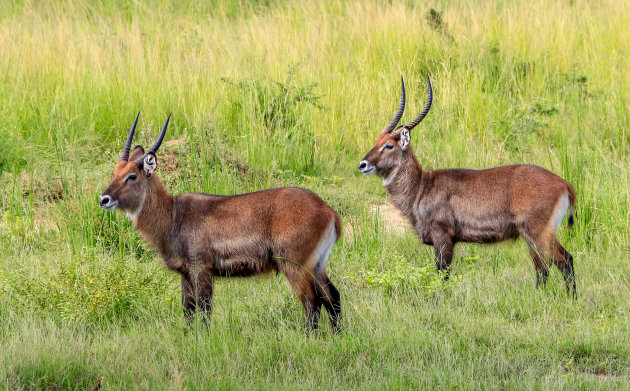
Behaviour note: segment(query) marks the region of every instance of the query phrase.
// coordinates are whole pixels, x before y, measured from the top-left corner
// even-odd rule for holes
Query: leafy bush
[[[237,89],[238,93],[234,95],[228,115],[229,127],[233,129],[232,135],[238,136],[241,132],[247,132],[247,139],[252,140],[255,133],[260,139],[248,151],[250,163],[268,168],[276,166],[280,170],[285,170],[312,175],[320,173],[315,160],[316,137],[310,124],[311,119],[310,108],[322,109],[319,96],[315,92],[316,84],[299,84],[295,77],[297,66],[293,65],[289,68],[286,80],[269,82],[258,79],[248,79],[236,81],[225,78],[223,80]]]
[[[422,266],[416,266],[404,258],[399,254],[394,253],[390,255],[393,259],[393,267],[382,270],[368,270],[363,273],[363,281],[369,285],[383,290],[387,293],[400,293],[417,290],[426,294],[430,294],[443,289],[453,284],[459,277],[450,278],[447,282],[443,280],[444,274],[436,272],[435,265],[432,260],[427,259]]]
[[[253,107],[257,117],[261,119],[267,129],[272,132],[283,129],[288,129],[297,126],[299,114],[299,103],[321,109],[320,97],[314,92],[316,84],[299,85],[295,79],[297,65],[293,65],[289,69],[285,80],[268,83],[257,79],[236,81],[225,78],[223,80],[237,88],[245,102],[253,103]],[[237,101],[235,105],[243,105]]]
[[[35,271],[27,267],[21,267],[10,270],[0,270],[0,283],[2,287],[0,294],[0,302],[4,302],[15,309],[28,308],[47,313],[59,319],[84,322],[133,319],[149,302],[164,293],[169,283],[168,277],[163,268],[153,264],[144,265],[131,260],[118,259],[107,262],[100,260],[59,256],[57,259],[49,259]],[[177,296],[163,296],[167,301]]]

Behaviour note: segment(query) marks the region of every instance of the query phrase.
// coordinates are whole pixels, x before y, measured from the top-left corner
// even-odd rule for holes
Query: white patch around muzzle
[[[359,171],[365,175],[370,175],[375,173],[375,167],[370,164],[367,160],[362,160],[359,164]]]
[[[104,209],[111,211],[115,210],[118,204],[118,201],[112,199],[110,196],[106,195],[107,196],[99,196],[99,206]]]

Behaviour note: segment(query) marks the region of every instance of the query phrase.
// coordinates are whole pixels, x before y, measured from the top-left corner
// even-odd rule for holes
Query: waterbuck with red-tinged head
[[[434,246],[437,270],[446,272],[447,279],[455,242],[492,243],[524,236],[536,269],[536,287],[546,283],[548,276],[547,260],[552,260],[564,276],[567,292],[577,298],[573,261],[572,255],[563,248],[556,238],[556,231],[568,208],[569,212],[568,225],[572,227],[575,196],[574,189],[566,180],[543,168],[532,165],[512,165],[481,170],[463,169],[444,169],[432,171],[423,170],[410,147],[410,131],[420,123],[429,111],[432,101],[432,89],[428,74],[428,101],[419,116],[406,125],[397,127],[405,107],[405,94],[404,83],[401,77],[402,95],[399,109],[394,118],[377,137],[375,145],[359,164],[359,171],[365,175],[376,174],[383,178],[383,184],[392,202],[408,220],[423,243]]]
[[[100,207],[108,210],[123,209],[144,239],[159,252],[167,267],[181,274],[183,307],[188,319],[196,309],[202,311],[206,321],[210,315],[214,276],[241,277],[275,271],[284,273],[305,310],[307,330],[318,328],[321,305],[327,310],[334,332],[338,331],[341,319],[340,294],[326,274],[325,267],[332,248],[341,234],[339,215],[313,192],[299,188],[279,188],[232,196],[190,193],[174,196],[167,193],[154,173],[157,166],[156,154],[163,140],[170,118],[170,114],[156,142],[147,152],[139,145],[129,154],[138,116],[134,122],[114,171],[114,179],[99,199]]]

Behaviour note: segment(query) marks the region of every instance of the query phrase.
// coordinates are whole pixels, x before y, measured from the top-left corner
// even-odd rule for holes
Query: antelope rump
[[[120,209],[125,211],[143,238],[158,251],[168,268],[181,274],[182,300],[185,314],[189,317],[197,310],[203,311],[205,321],[210,315],[214,276],[245,277],[273,271],[284,273],[305,310],[307,330],[318,328],[320,311],[323,304],[329,315],[333,331],[339,331],[341,317],[340,294],[328,277],[325,269],[329,255],[341,232],[340,219],[337,213],[313,192],[299,188],[279,188],[232,196],[191,193],[174,196],[168,194],[154,172],[157,166],[156,154],[164,137],[170,117],[166,121],[156,142],[146,153],[140,145],[129,152],[138,119],[138,112],[114,171],[114,179],[99,199],[100,207],[109,210]]]
[[[410,223],[423,243],[434,247],[437,269],[444,272],[447,279],[453,255],[454,245],[458,242],[493,243],[522,236],[526,240],[536,271],[536,287],[546,283],[548,276],[547,260],[551,260],[561,271],[565,281],[567,293],[577,297],[573,258],[556,239],[556,231],[568,209],[569,213],[568,222],[569,229],[573,224],[575,193],[570,183],[546,169],[532,165],[510,165],[482,170],[458,169],[423,170],[410,147],[410,131],[423,120],[431,107],[433,95],[430,80],[427,74],[428,100],[421,114],[405,126],[396,127],[405,109],[405,91],[404,82],[401,77],[402,93],[399,109],[394,118],[384,129],[377,138],[374,146],[359,164],[359,171],[366,175],[376,174],[381,177],[390,199]]]

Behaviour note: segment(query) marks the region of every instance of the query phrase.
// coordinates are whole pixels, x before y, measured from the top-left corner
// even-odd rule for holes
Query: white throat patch
[[[383,178],[383,186],[387,186],[390,185],[395,178],[397,174],[398,168],[393,169],[386,178]]]
[[[135,224],[142,210],[145,198],[146,197],[142,197],[142,199],[139,205],[136,209],[135,211],[127,211],[126,213],[128,218]]]

